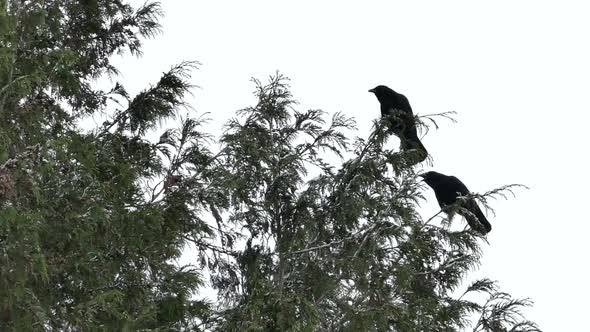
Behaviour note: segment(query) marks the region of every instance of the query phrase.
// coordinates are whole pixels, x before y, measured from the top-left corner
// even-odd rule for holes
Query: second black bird
[[[429,186],[434,190],[439,206],[443,209],[456,203],[459,196],[468,196],[470,193],[466,186],[457,178],[453,176],[448,176],[434,171],[430,171],[420,175]],[[491,231],[491,225],[488,221],[476,202],[473,198],[470,198],[460,204],[460,206],[471,213],[466,213],[460,209],[458,213],[466,219],[471,228],[485,235]]]
[[[428,154],[427,150],[419,139],[416,126],[413,112],[408,100],[404,95],[396,92],[385,85],[380,85],[368,91],[375,94],[380,104],[382,118],[387,119],[390,131],[400,138],[401,142],[400,150],[405,151],[413,149],[418,150],[418,158],[415,163],[424,161]]]

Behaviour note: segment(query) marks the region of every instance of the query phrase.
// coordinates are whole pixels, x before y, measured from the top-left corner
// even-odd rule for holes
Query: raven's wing
[[[402,94],[397,93],[398,101],[398,103],[400,110],[410,114],[413,116],[413,111],[411,107],[408,99]]]
[[[480,232],[485,235],[487,233],[491,231],[491,225],[479,207],[475,200],[471,199],[464,204],[465,209],[472,213],[468,214],[462,214],[465,218],[472,229]]]
[[[448,183],[447,185],[460,195],[463,196],[467,195],[471,192],[468,189],[457,177],[453,176],[448,176]]]
[[[485,234],[491,230],[491,225],[481,210],[477,203],[474,199],[468,199],[462,206],[472,214],[462,214],[466,219],[471,228]],[[450,180],[453,184],[455,191],[462,196],[470,195],[470,192],[466,186],[457,178],[453,176],[449,176]]]
[[[385,98],[381,103],[381,108],[382,116],[386,116],[392,114],[395,110],[403,113],[408,114],[413,118],[413,111],[408,100],[404,95],[394,92]]]

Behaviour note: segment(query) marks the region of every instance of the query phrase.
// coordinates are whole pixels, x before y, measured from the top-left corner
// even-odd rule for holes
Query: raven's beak
[[[368,91],[368,92],[375,93],[375,89],[371,89],[369,90]]]

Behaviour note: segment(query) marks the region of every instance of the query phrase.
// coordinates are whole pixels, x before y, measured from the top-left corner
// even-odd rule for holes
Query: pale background
[[[422,114],[456,111],[457,124],[442,120],[440,129],[432,131],[422,140],[434,159],[434,166],[425,168],[457,176],[473,191],[481,193],[508,183],[525,183],[531,190],[518,190],[516,198],[492,202],[497,216],[488,215],[493,226],[480,268],[469,278],[486,276],[500,282],[501,289],[517,297],[530,297],[536,304],[525,313],[546,331],[582,331],[588,329],[588,235],[587,190],[589,186],[587,113],[590,108],[590,12],[581,1],[444,1],[198,1],[165,0],[162,5],[165,14],[162,34],[145,43],[144,56],[138,59],[128,56],[115,59],[123,74],[119,79],[132,94],[157,81],[163,71],[184,60],[197,60],[203,65],[193,74],[192,82],[198,85],[190,102],[198,112],[210,112],[213,120],[207,129],[216,135],[221,134],[221,125],[239,109],[254,104],[252,77],[263,79],[277,70],[291,78],[292,90],[302,109],[319,108],[331,113],[341,111],[357,119],[359,130],[356,135],[367,137],[373,120],[379,116],[378,101],[367,90],[379,84],[385,84],[408,97],[415,113]],[[427,190],[423,208],[425,219],[439,210],[433,193]],[[144,1],[130,1],[136,6]]]

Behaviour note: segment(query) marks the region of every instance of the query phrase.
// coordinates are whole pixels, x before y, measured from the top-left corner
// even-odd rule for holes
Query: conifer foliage
[[[176,65],[158,81],[136,96],[129,96],[120,83],[107,91],[94,89],[91,83],[94,78],[117,71],[109,61],[109,56],[127,49],[134,53],[140,52],[141,38],[153,35],[158,29],[159,4],[149,3],[137,9],[118,1],[19,1],[1,1],[0,28],[2,51],[0,58],[0,258],[0,331],[78,331],[165,330],[184,329],[205,306],[201,302],[192,300],[192,295],[203,282],[195,267],[179,267],[172,260],[180,256],[187,236],[208,234],[211,230],[197,216],[201,204],[190,192],[209,182],[204,160],[210,156],[204,144],[208,138],[198,130],[200,121],[185,119],[180,128],[166,131],[160,143],[148,142],[144,134],[160,122],[174,115],[191,87],[187,80],[192,63]],[[90,115],[106,115],[108,119],[91,131],[79,129],[78,124]],[[192,173],[190,183],[168,181]]]
[[[29,331],[461,331],[539,331],[537,325],[523,318],[521,310],[531,303],[499,291],[495,282],[485,279],[464,286],[465,276],[478,264],[485,239],[475,232],[452,227],[439,215],[423,217],[417,211],[424,188],[413,166],[416,162],[415,151],[388,150],[386,125],[377,119],[368,139],[354,139],[355,121],[338,112],[331,116],[320,110],[299,110],[284,76],[277,73],[265,82],[254,80],[256,105],[239,110],[218,138],[204,131],[205,117],[178,117],[192,88],[189,79],[195,63],[180,62],[134,97],[118,82],[105,91],[93,87],[93,79],[118,73],[109,57],[124,51],[141,54],[141,40],[159,32],[160,4],[149,2],[136,9],[122,1],[0,0],[0,261],[0,330]],[[181,266],[176,262],[188,243],[196,249],[191,265]],[[92,115],[106,118],[91,130],[83,130],[79,124]],[[202,294],[207,287],[216,290],[218,297],[206,299]],[[177,119],[178,127],[160,128],[169,119]],[[503,192],[493,190],[477,198],[481,199]],[[159,140],[149,140],[157,132]]]
[[[255,81],[257,105],[238,112],[238,118],[231,120],[221,140],[224,187],[230,200],[217,238],[230,240],[222,243],[226,248],[242,239],[246,241],[245,249],[232,255],[219,256],[211,265],[214,283],[224,301],[211,324],[220,330],[253,331],[369,331],[444,331],[463,330],[472,327],[477,331],[538,331],[537,325],[522,318],[519,309],[530,304],[528,300],[513,299],[507,294],[498,292],[494,282],[481,280],[468,287],[461,284],[467,273],[478,265],[484,239],[477,232],[449,227],[448,222],[437,215],[425,219],[416,212],[424,187],[411,165],[415,164],[412,150],[401,152],[385,149],[386,122],[377,121],[368,141],[358,139],[353,142],[348,138],[355,122],[338,113],[328,119],[324,112],[316,110],[301,112],[296,109],[285,78],[278,74],[265,83]],[[324,159],[330,154],[344,158],[342,165],[333,166]]]

